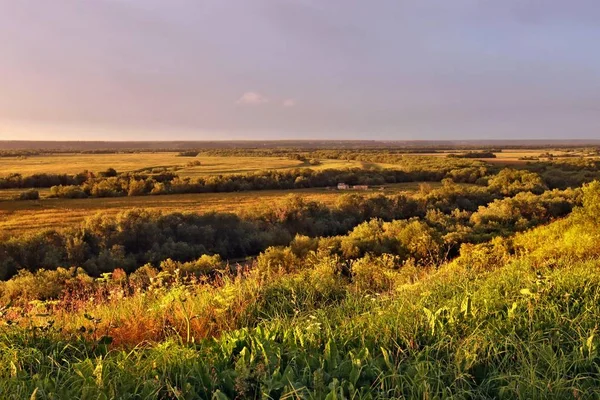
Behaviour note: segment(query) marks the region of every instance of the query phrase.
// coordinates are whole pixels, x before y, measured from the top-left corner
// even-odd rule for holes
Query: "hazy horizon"
[[[600,2],[589,0],[541,0],[493,2],[466,0],[444,3],[429,1],[349,1],[285,0],[219,1],[101,0],[86,2],[59,0],[49,2],[0,0],[0,55],[0,140],[299,140],[437,140],[594,139],[600,136],[600,54],[594,50],[594,39],[600,37]]]

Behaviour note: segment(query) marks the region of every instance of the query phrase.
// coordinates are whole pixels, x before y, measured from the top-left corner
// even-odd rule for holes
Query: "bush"
[[[99,176],[104,178],[115,177],[119,174],[118,173],[114,168],[109,168],[105,171],[101,172],[99,172]]]
[[[146,182],[143,180],[132,180],[129,184],[128,192],[128,196],[139,196],[143,195],[147,193],[146,186]]]
[[[218,269],[222,264],[222,258],[218,255],[204,255],[194,261],[188,262],[180,262],[174,261],[170,258],[161,262],[160,269],[173,275],[178,273],[182,276],[194,275],[197,276],[210,274]]]
[[[129,276],[129,282],[132,287],[139,290],[143,290],[151,286],[154,279],[160,272],[150,264],[146,264],[135,271]]]
[[[80,186],[71,185],[65,186],[60,185],[58,186],[51,186],[50,193],[49,197],[70,198],[68,199],[84,198],[89,197],[83,190]]]
[[[19,271],[17,275],[8,281],[0,283],[0,295],[4,303],[15,301],[24,304],[33,300],[47,300],[59,298],[68,282],[80,276],[87,277],[84,271],[75,267],[69,269],[61,268],[54,270],[47,270],[43,269],[39,270],[34,273],[23,270]]]
[[[457,265],[467,269],[480,272],[494,270],[506,264],[510,257],[510,243],[502,238],[498,237],[489,242],[475,245],[467,243],[463,243],[460,248],[460,256],[453,262]]]
[[[110,178],[94,183],[91,189],[91,195],[95,197],[109,197],[122,196],[124,193],[123,182],[119,181],[119,179],[115,177],[110,177]]]
[[[396,276],[397,275],[395,271],[398,267],[398,257],[389,254],[385,254],[379,257],[373,257],[369,255],[356,260],[351,263],[352,282],[358,291],[364,291],[374,293],[380,293],[387,292],[393,289]]]
[[[256,267],[260,274],[268,276],[278,273],[290,273],[297,270],[300,266],[299,265],[300,259],[294,254],[290,248],[270,247],[258,256],[256,262]]]
[[[193,262],[184,263],[181,269],[185,274],[196,275],[205,275],[213,272],[220,268],[222,264],[222,259],[218,254],[214,255],[209,255],[205,254]]]
[[[30,189],[19,194],[18,198],[16,199],[21,200],[39,200],[40,196],[38,191],[34,189]]]
[[[183,151],[185,152],[181,152],[177,155],[180,157],[196,157],[199,153],[199,151]]]

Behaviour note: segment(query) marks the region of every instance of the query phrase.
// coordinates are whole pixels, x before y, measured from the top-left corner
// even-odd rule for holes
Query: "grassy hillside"
[[[368,255],[345,264],[335,256],[306,252],[304,257],[276,263],[267,251],[250,270],[204,275],[198,278],[181,275],[188,266],[176,263],[154,276],[138,272],[128,277],[116,271],[92,285],[87,277],[69,272],[64,296],[57,300],[16,303],[2,309],[4,325],[0,339],[0,397],[9,399],[36,398],[160,398],[164,399],[225,398],[370,398],[466,398],[579,399],[600,397],[600,363],[598,325],[600,314],[600,262],[597,244],[599,239],[600,184],[594,183],[584,189],[583,207],[576,209],[569,217],[515,236],[462,247],[460,255],[451,262],[440,266],[417,264],[409,258],[400,265],[392,254]],[[4,298],[13,290],[45,290],[56,276],[43,273],[24,275],[2,284]],[[211,265],[210,259],[194,263],[194,268]]]

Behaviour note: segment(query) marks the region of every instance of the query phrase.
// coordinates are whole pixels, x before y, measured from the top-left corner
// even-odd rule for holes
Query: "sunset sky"
[[[0,139],[93,140],[346,139],[583,139],[600,137],[600,0],[389,0],[0,0]]]

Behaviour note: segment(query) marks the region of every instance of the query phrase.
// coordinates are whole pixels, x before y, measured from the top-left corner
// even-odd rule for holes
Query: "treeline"
[[[132,196],[195,193],[236,192],[241,191],[295,189],[319,187],[333,187],[342,182],[352,185],[381,185],[406,182],[439,181],[449,179],[459,183],[476,183],[485,184],[488,171],[485,167],[451,168],[425,168],[407,171],[398,169],[360,169],[362,168],[316,170],[305,168],[283,171],[271,170],[247,174],[217,175],[194,178],[181,178],[174,174],[167,172],[155,175],[124,173],[117,176],[91,177],[79,185],[65,184],[51,186],[50,197],[71,198]]]
[[[178,176],[168,171],[161,171],[157,173],[118,173],[114,168],[108,168],[107,170],[96,173],[85,171],[75,174],[63,174],[39,173],[25,176],[18,173],[12,173],[0,178],[0,189],[50,188],[54,186],[77,186],[92,183],[97,183],[108,178],[112,178],[117,177],[125,179],[136,179],[143,180],[152,179],[157,182],[163,182],[172,180]]]
[[[538,163],[527,165],[525,169],[497,168],[481,166],[465,166],[453,168],[452,164],[445,167],[438,163],[430,164],[425,163],[418,168],[390,169],[364,169],[360,168],[315,170],[304,168],[282,171],[272,170],[246,174],[218,175],[195,178],[181,178],[173,172],[160,170],[134,173],[119,173],[112,168],[96,174],[85,171],[76,175],[58,174],[38,174],[27,176],[12,174],[4,178],[0,178],[0,189],[23,188],[50,188],[50,197],[65,198],[110,197],[198,193],[234,192],[256,190],[278,190],[320,187],[333,187],[342,182],[352,185],[364,185],[375,186],[407,182],[438,182],[448,179],[458,183],[489,185],[491,191],[505,196],[514,195],[521,191],[531,191],[538,194],[548,189],[565,189],[569,187],[578,187],[583,184],[600,178],[600,161],[588,160],[572,160],[562,163]],[[21,199],[30,199],[30,191],[22,193]]]
[[[460,153],[456,153],[448,154],[447,157],[450,158],[496,158],[496,156],[494,152],[488,151],[481,151],[477,152],[473,151],[472,152]]]
[[[11,149],[7,150],[0,150],[0,157],[23,157],[36,156],[48,154],[48,152],[41,150],[32,150],[14,149]]]
[[[33,271],[43,268],[54,269],[60,266],[80,266],[91,276],[121,268],[129,272],[146,263],[158,264],[168,258],[181,262],[192,261],[205,254],[218,255],[225,259],[235,259],[256,255],[269,247],[289,244],[296,235],[327,238],[345,233],[363,222],[378,219],[382,221],[407,220],[417,217],[423,221],[409,221],[411,227],[422,229],[402,235],[408,237],[429,232],[438,244],[443,245],[443,253],[453,255],[461,243],[487,240],[491,235],[506,234],[533,226],[567,214],[580,199],[579,191],[550,192],[538,195],[526,191],[513,198],[503,198],[484,187],[465,187],[446,181],[442,188],[425,191],[412,197],[401,195],[387,197],[382,195],[367,197],[354,195],[342,196],[334,206],[328,207],[318,202],[307,202],[295,196],[283,204],[269,205],[241,216],[224,213],[212,213],[204,215],[174,213],[164,214],[143,210],[126,211],[116,216],[99,215],[89,218],[79,228],[62,231],[51,230],[30,235],[8,238],[0,243],[0,277],[7,279],[22,269]],[[362,255],[366,243],[380,237],[384,247],[390,245],[384,234],[368,232],[363,243],[354,243]],[[382,224],[383,231],[395,235],[395,229],[389,230]],[[351,248],[333,243],[331,248]],[[357,252],[349,250],[342,255],[349,256]]]
[[[178,155],[180,157],[196,157],[199,153],[199,151],[182,151],[184,152],[179,152]]]
[[[397,183],[430,181],[439,182],[447,179],[457,183],[466,183],[484,185],[489,185],[492,190],[502,195],[513,195],[520,191],[531,191],[539,194],[547,188],[540,176],[532,172],[509,169],[505,169],[494,175],[488,175],[488,170],[482,166],[452,169],[417,169],[410,171],[391,169],[374,170],[357,168],[341,170],[329,169],[324,170],[298,169],[283,171],[272,170],[247,174],[219,175],[195,178],[181,178],[169,172],[153,175],[147,175],[127,173],[116,176],[89,179],[81,185],[53,186],[50,191],[50,197],[72,198],[133,196],[200,193],[234,192],[256,190],[283,190],[322,187],[335,187],[340,181],[350,185],[363,185],[374,186]]]
[[[397,164],[395,168],[383,169],[367,165],[363,168],[315,170],[304,168],[283,171],[271,170],[247,174],[219,175],[196,178],[183,178],[163,168],[155,168],[137,172],[119,173],[112,168],[96,174],[86,171],[73,175],[44,173],[27,176],[12,174],[0,178],[0,189],[51,188],[51,196],[66,198],[133,196],[153,194],[223,192],[274,189],[287,189],[334,186],[341,182],[353,185],[382,185],[391,183],[451,180],[462,183],[474,183],[483,185],[505,171],[477,160],[454,158],[407,156],[392,153],[374,152],[344,152],[328,150],[312,153],[322,157],[307,159],[302,154],[292,153],[288,156],[303,160],[308,164],[318,164],[320,158],[345,158],[367,162]],[[580,186],[584,183],[600,178],[600,161],[589,159],[566,159],[561,161],[529,163],[521,168],[532,173],[540,179],[540,188],[563,188]]]
[[[375,163],[396,164],[396,167],[406,172],[422,169],[441,169],[448,168],[452,169],[485,168],[490,176],[500,171],[500,167],[488,164],[482,161],[471,159],[470,154],[478,154],[473,151],[465,158],[457,157],[432,157],[404,154],[412,151],[405,149],[324,149],[309,151],[286,149],[217,149],[200,153],[205,155],[234,156],[285,156],[295,159],[304,160],[312,158],[321,159],[334,159]],[[529,162],[517,168],[524,169],[538,173],[549,188],[565,189],[569,187],[578,187],[585,183],[600,179],[600,160],[578,157],[571,157],[547,162]],[[576,148],[589,155],[598,154],[598,148],[582,147],[551,148],[555,150],[568,150]],[[502,152],[501,146],[484,150],[484,154]],[[539,146],[535,149],[548,148],[548,146]],[[527,145],[514,147],[526,149]],[[426,151],[430,153],[435,153],[435,151]]]
[[[527,163],[523,168],[527,170],[538,174],[549,188],[556,188],[563,189],[569,187],[577,187],[595,180],[600,180],[600,160],[596,159],[582,158],[568,158],[546,162],[533,162]]]
[[[21,174],[15,173],[10,174],[4,177],[0,177],[0,189],[38,188],[47,188],[58,185],[81,185],[93,176],[93,175],[86,171],[73,175],[67,174],[56,174],[42,173],[25,176]]]

